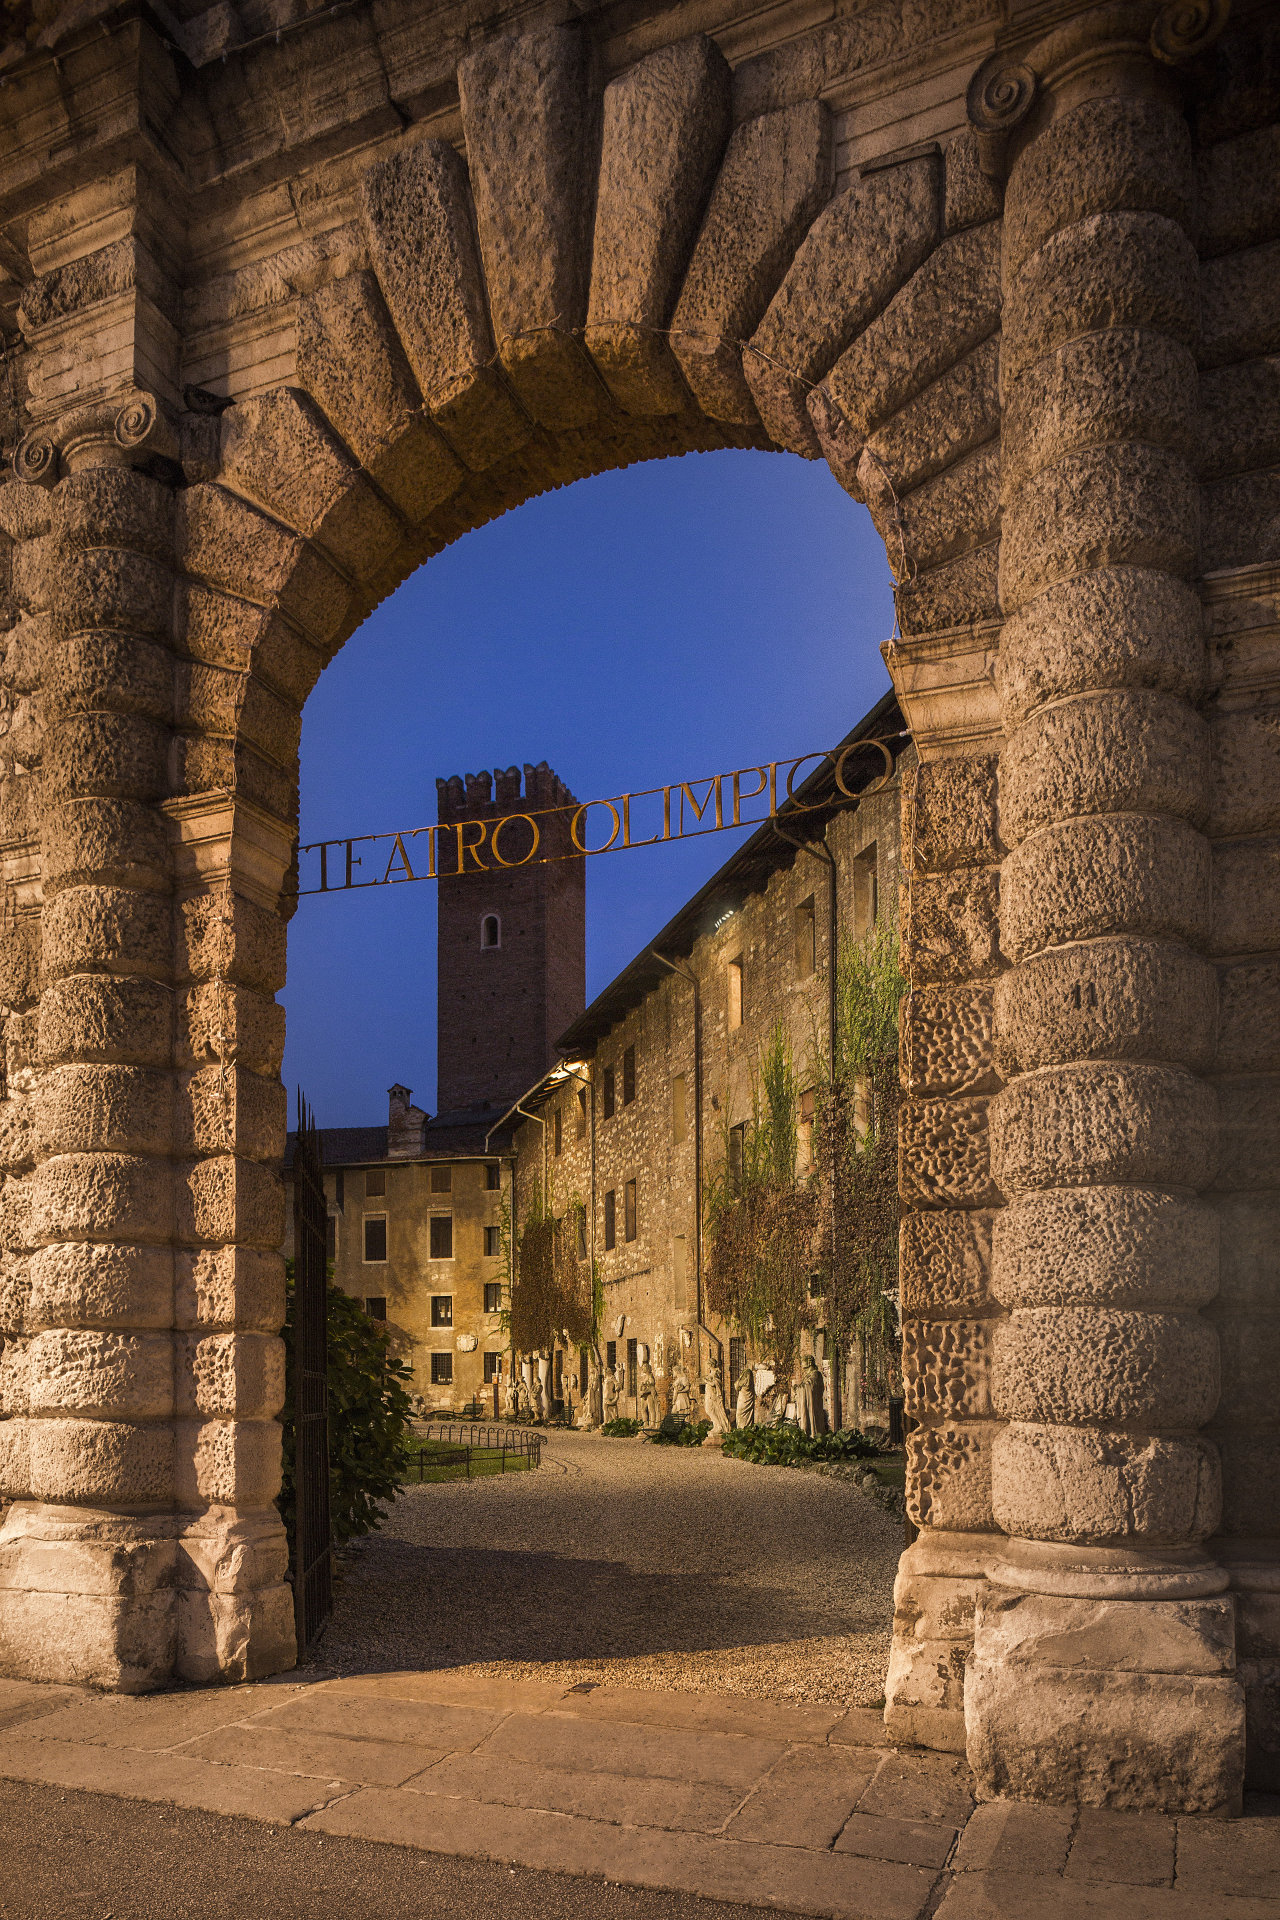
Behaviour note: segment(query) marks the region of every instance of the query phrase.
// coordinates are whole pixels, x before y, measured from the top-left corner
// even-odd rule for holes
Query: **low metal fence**
[[[428,1468],[464,1468],[467,1479],[472,1478],[474,1454],[499,1455],[498,1473],[506,1474],[508,1458],[524,1463],[521,1469],[540,1467],[542,1438],[539,1434],[507,1428],[469,1423],[431,1423],[415,1437],[429,1444],[411,1452],[409,1479],[423,1482]]]

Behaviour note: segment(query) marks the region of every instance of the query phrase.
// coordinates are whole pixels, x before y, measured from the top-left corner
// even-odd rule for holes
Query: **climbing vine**
[[[707,1301],[713,1311],[735,1322],[785,1379],[796,1357],[802,1330],[815,1324],[810,1285],[820,1219],[819,1193],[813,1180],[796,1172],[799,1114],[798,1088],[790,1046],[782,1023],[776,1025],[753,1074],[752,1119],[737,1131],[741,1152],[733,1150],[734,1130],[726,1111],[722,1161],[707,1185]]]
[[[547,1351],[567,1336],[569,1344],[593,1344],[602,1305],[602,1292],[591,1261],[578,1253],[585,1229],[585,1206],[576,1198],[559,1218],[544,1204],[540,1189],[534,1195],[516,1242],[511,1291],[510,1326],[513,1349],[523,1354]]]

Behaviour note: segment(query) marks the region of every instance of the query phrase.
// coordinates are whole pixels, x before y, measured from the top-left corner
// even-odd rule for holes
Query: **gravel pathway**
[[[686,1450],[557,1431],[546,1436],[541,1469],[512,1476],[410,1488],[393,1509],[383,1530],[359,1544],[345,1561],[333,1620],[313,1653],[314,1663],[339,1673],[463,1666],[494,1676],[611,1683],[649,1690],[712,1690],[781,1701],[875,1705],[882,1698],[901,1525],[850,1485],[817,1474],[740,1462],[710,1449]]]

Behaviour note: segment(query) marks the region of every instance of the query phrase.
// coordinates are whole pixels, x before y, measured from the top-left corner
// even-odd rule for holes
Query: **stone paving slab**
[[[584,1690],[449,1671],[276,1682],[137,1698],[93,1696],[82,1690],[0,1681],[0,1777],[170,1804],[454,1856],[467,1856],[841,1920],[1280,1920],[1280,1816],[1229,1821],[999,1803],[973,1808],[969,1775],[962,1757],[887,1746],[873,1718],[696,1694],[664,1696],[615,1687]]]
[[[919,1869],[798,1848],[769,1847],[682,1833],[645,1831],[587,1820],[412,1793],[368,1790],[338,1801],[305,1820],[308,1828],[537,1867],[701,1894],[706,1897],[846,1920],[919,1920],[937,1875]]]

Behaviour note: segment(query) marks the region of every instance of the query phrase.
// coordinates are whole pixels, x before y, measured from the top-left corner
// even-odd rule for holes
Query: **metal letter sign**
[[[660,844],[765,822],[784,812],[789,817],[838,805],[831,793],[816,801],[802,801],[796,791],[798,771],[814,762],[806,781],[830,764],[837,793],[852,804],[882,789],[895,771],[889,743],[867,737],[826,753],[819,752],[575,805],[314,843],[299,848],[300,861],[312,858],[306,877],[316,884],[298,887],[300,896],[450,877],[461,873],[533,865]],[[858,789],[847,783],[852,757],[866,750],[879,754],[884,769]],[[568,851],[545,851],[546,824],[554,816],[567,821]],[[379,853],[355,855],[356,845]]]

